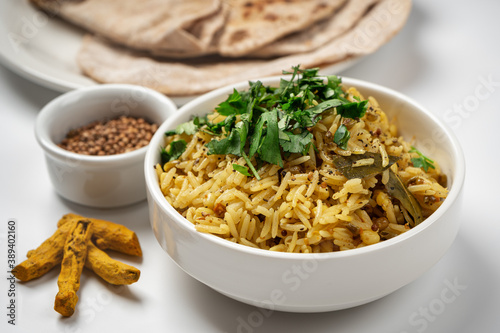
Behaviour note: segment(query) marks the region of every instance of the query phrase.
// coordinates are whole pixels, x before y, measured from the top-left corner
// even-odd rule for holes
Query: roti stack
[[[31,0],[36,6],[88,31],[76,60],[83,73],[99,83],[126,83],[142,85],[172,96],[189,96],[203,93],[228,84],[279,74],[283,71],[299,64],[302,68],[323,67],[372,53],[398,33],[405,24],[411,8],[411,0],[174,0],[92,0],[70,1]]]

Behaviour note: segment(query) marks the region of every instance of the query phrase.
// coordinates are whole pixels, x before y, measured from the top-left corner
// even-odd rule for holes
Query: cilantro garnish
[[[233,155],[243,157],[253,176],[260,178],[251,160],[254,159],[258,167],[264,162],[284,166],[282,157],[292,153],[308,154],[313,137],[310,129],[318,123],[326,112],[336,112],[344,118],[360,118],[365,114],[367,101],[350,102],[341,86],[342,79],[334,75],[328,76],[318,76],[319,68],[303,69],[296,65],[291,73],[283,70],[283,74],[291,74],[291,79],[281,79],[279,87],[263,86],[262,82],[249,82],[249,91],[234,91],[214,109],[226,119],[218,123],[211,123],[207,118],[195,117],[192,121],[180,125],[173,131],[168,131],[165,135],[191,134],[197,131],[203,131],[215,137],[206,144],[209,154]],[[346,126],[342,124],[334,135],[334,142],[342,149],[346,149],[350,134]],[[250,175],[248,168],[235,164],[233,169],[246,175]]]
[[[247,168],[241,165],[237,164],[233,164],[233,169],[241,173],[246,176],[252,176],[252,174],[250,174]]]
[[[417,149],[416,149],[413,145],[409,151],[411,153],[416,153],[420,156],[415,158],[410,158],[414,166],[415,167],[424,169],[425,172],[427,172],[429,167],[430,168],[435,169],[434,163],[435,162],[424,155]]]
[[[220,114],[226,116],[233,114],[241,114],[245,109],[246,105],[246,101],[242,99],[242,97],[238,91],[234,89],[233,93],[228,97],[226,101],[222,102],[217,108],[216,106],[216,111]]]
[[[350,138],[350,133],[345,125],[341,124],[343,125],[340,125],[336,132],[335,132],[333,141],[342,149],[345,150],[347,149],[347,144]]]
[[[295,134],[291,132],[281,131],[280,134],[280,144],[285,152],[294,153],[300,153],[305,154],[309,151],[309,147],[312,142],[313,134],[307,131],[304,131],[299,134]]]
[[[337,107],[337,113],[341,115],[346,118],[350,118],[354,119],[356,118],[360,118],[364,116],[366,112],[366,105],[368,101],[366,99],[365,101],[346,103],[343,104]]]
[[[161,154],[161,158],[162,164],[164,164],[168,162],[179,158],[185,150],[187,145],[186,141],[184,140],[178,140],[170,143],[170,145],[166,148],[162,148],[160,154]]]
[[[176,129],[169,131],[166,132],[165,135],[170,136],[170,135],[181,134],[186,133],[184,134],[190,135],[195,134],[197,131],[198,127],[194,122],[194,120],[191,120],[191,121],[184,123],[181,124],[176,127]]]

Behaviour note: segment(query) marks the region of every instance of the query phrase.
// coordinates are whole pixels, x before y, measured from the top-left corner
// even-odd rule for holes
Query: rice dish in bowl
[[[365,99],[355,87],[342,87],[340,79],[335,76],[315,80],[316,72],[301,74],[296,68],[296,75],[289,81],[285,80],[276,88],[260,86],[249,92],[235,92],[206,116],[180,125],[168,134],[165,141],[165,151],[177,151],[167,155],[162,164],[156,165],[160,187],[167,201],[201,232],[210,233],[240,244],[273,251],[312,253],[340,251],[370,245],[401,234],[431,215],[443,202],[447,194],[446,179],[435,162],[424,155],[398,134],[395,121],[389,119],[372,95]],[[240,151],[232,147],[236,132],[239,138],[242,126],[246,126],[245,132],[247,139]],[[247,119],[250,102],[259,105],[252,112],[253,119]],[[250,174],[248,169],[253,169],[256,174]],[[261,127],[262,119],[268,119]],[[254,114],[261,110],[259,117]]]
[[[245,83],[210,93],[186,105],[158,131],[169,132],[167,137],[155,138],[146,158],[146,173],[152,226],[161,245],[184,270],[207,285],[231,297],[255,305],[268,301],[274,290],[283,290],[285,302],[271,302],[279,310],[304,312],[333,310],[357,305],[379,298],[413,280],[437,261],[454,239],[458,227],[455,219],[434,223],[455,202],[461,187],[463,158],[450,133],[419,106],[393,91],[363,82],[344,78],[342,96],[338,89],[336,99],[341,99],[342,105],[326,105],[324,99],[307,101],[312,126],[306,122],[302,129],[285,119],[284,112],[276,111],[276,120],[271,116],[262,116],[267,120],[261,127],[257,117],[244,145],[233,138],[242,136],[238,123],[249,119],[238,112],[230,122],[227,110],[204,117],[222,103],[246,100],[243,92],[253,85]],[[311,265],[307,279],[296,289],[290,272],[298,265]],[[267,136],[273,136],[273,125],[281,142],[281,162]],[[262,80],[262,87],[274,86],[279,91],[287,84],[278,78]],[[431,148],[424,139],[436,129],[445,131]],[[368,287],[363,279],[380,281],[377,291]],[[397,265],[410,266],[399,273],[391,272]],[[231,154],[214,154],[222,149],[231,149]],[[216,134],[214,125],[219,123],[222,132]],[[340,127],[350,134],[338,135]],[[429,230],[439,228],[444,235]],[[402,127],[403,137],[396,131]],[[417,254],[415,248],[426,249]],[[162,148],[164,160],[159,159]],[[410,261],[413,256],[419,264]]]

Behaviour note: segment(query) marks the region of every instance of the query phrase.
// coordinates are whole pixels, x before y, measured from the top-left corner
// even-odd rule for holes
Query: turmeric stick
[[[74,223],[81,219],[87,219],[91,221],[93,225],[93,233],[92,240],[99,249],[104,250],[108,249],[117,251],[129,255],[142,256],[142,251],[136,233],[122,225],[114,223],[109,221],[85,217],[75,214],[70,213],[63,216],[58,222],[58,228],[68,223]]]
[[[77,292],[80,286],[80,277],[87,255],[87,244],[89,243],[92,233],[92,222],[88,220],[78,220],[73,226],[66,239],[64,246],[64,253],[61,265],[61,271],[59,275],[58,282],[59,291],[56,296],[54,306],[55,310],[64,316],[71,316],[74,312],[78,299]]]
[[[45,274],[62,261],[64,245],[68,234],[72,226],[70,224],[59,227],[54,234],[43,242],[39,247],[34,250],[30,250],[27,255],[28,259],[20,263],[12,270],[12,274],[18,279],[22,281],[28,281],[39,277]]]
[[[74,312],[78,299],[77,292],[80,286],[80,276],[84,266],[92,270],[108,283],[120,285],[134,283],[139,279],[140,271],[134,267],[112,259],[102,250],[98,246],[104,249],[110,249],[141,257],[142,253],[136,234],[132,231],[121,225],[104,220],[90,219],[74,214],[67,214],[58,222],[58,228],[54,234],[43,242],[38,248],[28,251],[26,260],[15,267],[12,272],[15,277],[22,281],[27,281],[39,277],[47,272],[57,264],[61,263],[61,270],[58,280],[59,291],[56,296],[54,304],[54,309],[64,316],[71,316]],[[93,238],[99,246],[92,243]],[[95,236],[93,230],[97,230]]]
[[[109,257],[106,253],[98,248],[90,241],[88,244],[87,253],[87,258],[85,262],[85,267],[92,270],[107,282],[116,285],[128,285],[137,281],[140,276],[140,270],[134,267],[113,259]]]

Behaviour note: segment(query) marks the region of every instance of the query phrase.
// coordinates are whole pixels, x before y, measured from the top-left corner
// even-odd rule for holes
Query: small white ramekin
[[[109,84],[78,89],[61,95],[50,102],[40,111],[35,124],[35,137],[45,153],[47,169],[52,183],[57,193],[69,201],[88,206],[106,208],[128,205],[144,200],[146,195],[143,165],[147,147],[121,154],[102,156],[92,156],[79,154],[65,150],[58,145],[71,129],[75,129],[95,121],[124,116],[144,117],[147,121],[161,124],[176,111],[177,107],[168,97],[150,89],[138,86],[122,84]]]

